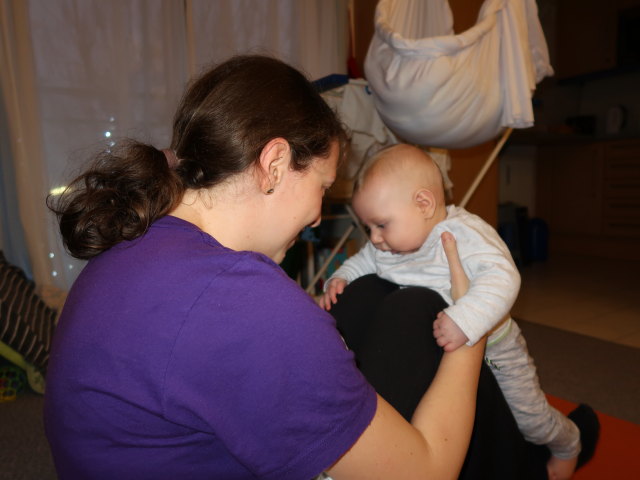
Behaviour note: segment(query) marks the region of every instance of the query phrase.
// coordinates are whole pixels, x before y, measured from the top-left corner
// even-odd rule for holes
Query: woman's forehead
[[[317,157],[311,165],[311,168],[327,179],[333,181],[335,179],[339,157],[339,147],[336,141],[332,145],[329,156],[325,158],[323,157]]]

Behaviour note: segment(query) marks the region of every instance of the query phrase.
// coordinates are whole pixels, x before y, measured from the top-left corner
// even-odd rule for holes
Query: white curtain
[[[190,0],[193,11],[189,18],[193,23],[196,63],[198,70],[212,62],[245,52],[270,54],[280,57],[306,73],[312,80],[334,73],[346,74],[346,60],[348,41],[347,1],[341,0]]]
[[[48,193],[64,186],[98,150],[111,148],[122,137],[133,137],[161,148],[169,145],[172,115],[188,78],[205,67],[236,53],[269,53],[296,65],[313,78],[346,71],[347,39],[347,3],[340,0],[2,0],[2,67],[0,71],[3,98],[6,106],[19,201],[17,206],[25,233],[34,279],[39,287],[67,290],[84,264],[72,258],[63,251],[53,216],[45,208],[44,199]]]
[[[48,277],[47,246],[47,232],[44,207],[44,200],[47,192],[46,169],[42,154],[42,138],[31,42],[28,9],[26,2],[2,0],[0,6],[0,84],[7,128],[2,130],[3,136],[3,144],[9,147],[2,150],[3,173],[15,175],[14,179],[3,178],[5,184],[13,182],[15,186],[15,196],[7,197],[8,191],[3,190],[3,222],[3,231],[19,229],[23,230],[30,266],[20,265],[35,278],[44,279]],[[7,255],[8,259],[25,258],[23,254]],[[6,223],[19,218],[20,222]]]
[[[182,14],[181,2],[167,1],[38,0],[29,2],[33,49],[36,62],[37,89],[40,99],[40,123],[42,132],[43,162],[50,190],[60,189],[82,166],[83,162],[100,149],[107,149],[125,135],[168,146],[171,117],[186,78],[184,22],[176,21]],[[48,251],[44,251],[49,266],[46,278],[36,278],[36,283],[45,282],[66,290],[84,264],[68,256],[61,246],[53,217],[44,211]]]

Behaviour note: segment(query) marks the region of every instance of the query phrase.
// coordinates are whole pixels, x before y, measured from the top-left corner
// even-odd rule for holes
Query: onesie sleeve
[[[325,289],[331,279],[336,278],[341,278],[350,283],[360,277],[370,274],[377,273],[377,268],[375,260],[375,247],[368,241],[358,252],[347,259],[325,283]]]
[[[278,266],[267,260],[249,258],[240,262],[211,283],[192,307],[175,346],[171,364],[167,372],[165,392],[166,412],[172,412],[172,420],[216,436],[237,459],[257,478],[286,480],[314,477],[338,460],[356,441],[372,420],[377,406],[375,392],[356,367],[354,358],[336,329],[333,318],[317,306]]]
[[[506,246],[495,230],[488,225],[478,222],[462,228],[449,224],[450,230],[456,238],[461,261],[470,281],[468,292],[445,311],[469,338],[468,345],[473,345],[483,336],[489,332],[507,316],[517,297],[521,281],[519,273]],[[445,255],[440,245],[441,255]]]

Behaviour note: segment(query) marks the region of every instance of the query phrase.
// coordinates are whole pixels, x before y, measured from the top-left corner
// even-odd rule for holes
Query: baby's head
[[[370,240],[377,249],[398,253],[410,253],[420,248],[435,225],[446,218],[445,198],[442,176],[439,168],[427,153],[416,147],[405,144],[398,144],[382,150],[366,162],[359,174],[354,186],[353,203],[354,210],[369,232]]]

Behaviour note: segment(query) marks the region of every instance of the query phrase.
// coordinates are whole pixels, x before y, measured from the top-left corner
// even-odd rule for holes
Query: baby
[[[477,216],[455,206],[445,206],[443,181],[438,167],[423,150],[409,145],[399,144],[382,150],[362,167],[354,187],[353,208],[368,232],[370,241],[355,255],[348,259],[327,281],[324,294],[318,303],[328,311],[348,283],[363,275],[374,274],[402,286],[422,286],[437,291],[449,305],[433,323],[433,333],[438,344],[446,351],[452,351],[465,344],[472,345],[487,333],[486,361],[491,368],[525,438],[533,443],[547,445],[552,454],[548,464],[549,478],[571,478],[581,449],[580,431],[574,422],[549,405],[539,384],[534,365],[519,327],[509,315],[520,286],[520,276],[507,247],[494,229]],[[460,257],[471,284],[467,294],[454,303],[450,296],[450,274],[440,238],[446,230],[456,237]]]

